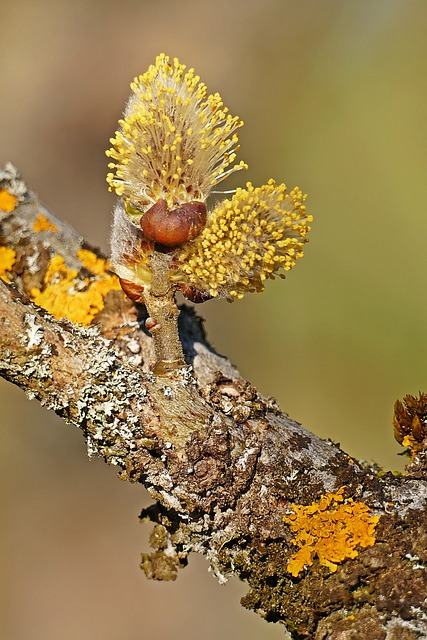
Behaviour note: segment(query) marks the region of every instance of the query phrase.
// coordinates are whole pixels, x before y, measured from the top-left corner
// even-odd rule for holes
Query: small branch
[[[155,375],[164,375],[185,365],[184,356],[178,334],[178,320],[179,312],[174,299],[175,293],[170,284],[168,273],[170,256],[155,250],[152,260],[153,279],[150,290],[144,291],[143,298],[151,322],[148,328],[153,337],[156,362],[153,371]]]
[[[91,455],[99,454],[116,467],[121,478],[144,484],[157,503],[141,515],[155,523],[151,555],[145,554],[141,566],[149,577],[173,580],[191,550],[206,554],[220,582],[235,574],[250,585],[242,604],[271,620],[284,622],[295,638],[423,638],[427,632],[426,590],[427,534],[426,518],[427,482],[422,462],[409,467],[406,477],[379,473],[377,468],[361,465],[329,441],[323,441],[281,412],[273,400],[264,398],[207,344],[199,321],[191,309],[181,308],[180,327],[186,364],[175,379],[157,377],[149,370],[153,357],[153,342],[144,329],[145,310],[126,301],[118,290],[109,291],[90,328],[79,327],[65,319],[57,320],[31,302],[33,290],[46,288],[46,275],[53,256],[62,255],[68,268],[75,270],[72,291],[86,290],[104,276],[89,272],[77,255],[82,248],[89,249],[75,232],[52,216],[32,194],[20,195],[16,209],[0,214],[0,245],[15,251],[15,262],[5,275],[11,283],[0,282],[0,374],[83,431]],[[315,512],[323,523],[317,536],[330,555],[322,556],[320,542],[300,570],[292,573],[289,563],[298,550],[291,520],[299,518],[296,505],[311,505],[312,514],[301,516],[301,532]],[[354,546],[352,555],[340,555],[351,537],[362,536],[362,524],[375,529],[372,544]],[[42,213],[56,230],[35,231],[34,223]],[[2,174],[0,186],[13,192],[13,179]],[[334,535],[341,517],[341,538]],[[369,520],[355,514],[366,509]]]

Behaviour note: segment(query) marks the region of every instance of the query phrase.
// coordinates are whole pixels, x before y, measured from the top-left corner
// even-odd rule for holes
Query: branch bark
[[[225,359],[214,352],[206,341],[201,322],[191,308],[182,306],[179,329],[187,365],[176,379],[159,378],[149,370],[154,358],[152,340],[144,329],[145,309],[132,304],[118,291],[110,291],[90,328],[84,328],[64,319],[58,320],[30,301],[34,288],[42,289],[52,256],[61,255],[70,269],[75,269],[74,289],[87,287],[88,272],[77,256],[78,249],[90,249],[75,231],[52,216],[9,166],[0,174],[0,188],[18,197],[14,210],[0,212],[0,245],[15,250],[15,264],[5,275],[10,282],[0,281],[0,374],[83,431],[90,455],[99,455],[117,468],[120,478],[145,485],[156,503],[140,515],[156,524],[150,539],[154,552],[143,555],[141,567],[149,577],[173,580],[191,550],[207,555],[220,582],[235,574],[250,585],[242,604],[269,620],[285,623],[293,638],[339,639],[410,639],[427,637],[426,575],[427,547],[427,480],[423,452],[410,463],[405,476],[395,476],[355,461],[332,442],[321,440],[280,411],[273,399],[262,397]],[[353,529],[358,517],[354,505],[363,505],[375,525],[371,544],[355,546],[351,554],[340,557],[340,546],[346,545],[334,529],[341,504]],[[311,551],[303,568],[292,572],[289,563],[297,552],[298,525],[305,536],[316,537],[304,529],[307,511],[299,523],[297,505],[314,505],[325,521],[318,534],[332,548],[326,560],[314,539],[306,540],[306,549]],[[51,224],[40,230],[40,215]],[[350,537],[345,528],[341,537]]]

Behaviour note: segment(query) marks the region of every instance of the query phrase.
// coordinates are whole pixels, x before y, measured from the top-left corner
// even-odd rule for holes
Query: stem
[[[166,253],[155,251],[151,262],[152,272],[152,279],[150,291],[144,291],[143,297],[150,319],[150,324],[154,321],[154,325],[148,327],[153,337],[156,360],[153,371],[156,375],[164,376],[185,365],[184,356],[178,332],[178,321],[179,311],[174,298],[175,291],[168,278],[169,266],[171,256]]]

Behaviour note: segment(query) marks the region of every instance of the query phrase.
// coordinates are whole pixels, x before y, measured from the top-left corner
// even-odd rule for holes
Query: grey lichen
[[[409,479],[409,478],[399,484],[402,486],[394,485],[388,486],[385,490],[389,500],[394,506],[394,510],[402,517],[406,515],[411,510],[424,512],[427,504],[427,487],[425,481],[420,479]]]

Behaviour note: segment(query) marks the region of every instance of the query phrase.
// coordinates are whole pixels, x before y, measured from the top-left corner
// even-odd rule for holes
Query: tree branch
[[[425,509],[427,496],[424,452],[411,461],[406,476],[394,476],[357,462],[330,441],[323,441],[281,412],[272,399],[264,398],[225,359],[214,352],[205,339],[201,322],[191,308],[183,306],[180,315],[180,333],[187,365],[176,378],[157,378],[149,368],[154,359],[152,340],[144,329],[145,309],[131,304],[114,286],[91,306],[94,321],[87,328],[53,316],[31,302],[59,282],[68,286],[66,297],[98,290],[107,277],[103,270],[82,259],[81,249],[95,253],[75,231],[52,216],[26,188],[10,164],[0,174],[0,191],[16,199],[0,213],[0,245],[15,254],[0,283],[0,374],[83,431],[90,455],[99,455],[118,468],[120,478],[143,484],[157,503],[141,514],[156,524],[150,540],[154,552],[143,555],[142,568],[149,577],[173,580],[191,550],[207,555],[220,582],[235,574],[250,585],[242,604],[272,621],[284,622],[294,638],[421,638],[427,635],[426,585],[427,533]],[[52,276],[54,256],[62,256],[67,267]]]

